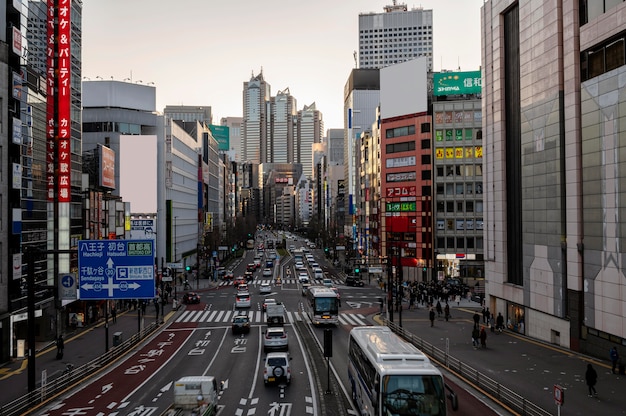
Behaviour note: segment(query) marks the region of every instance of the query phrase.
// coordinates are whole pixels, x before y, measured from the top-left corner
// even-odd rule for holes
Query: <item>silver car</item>
[[[268,327],[264,334],[263,343],[264,351],[266,352],[270,350],[288,350],[288,335],[284,327]]]

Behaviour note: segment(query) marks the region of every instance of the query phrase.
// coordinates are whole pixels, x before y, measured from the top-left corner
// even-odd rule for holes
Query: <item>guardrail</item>
[[[490,395],[516,412],[525,416],[551,416],[552,413],[531,402],[495,380],[448,354],[444,351],[427,342],[385,318],[381,317],[385,325],[387,326],[395,333],[418,348],[432,359],[436,361],[443,367],[460,375],[475,384]]]
[[[46,384],[37,388],[33,391],[4,405],[0,406],[0,416],[13,416],[23,414],[28,414],[30,409],[48,400],[53,398],[84,380],[113,361],[127,352],[146,337],[156,330],[160,326],[153,322],[140,332],[133,335],[127,340],[118,346],[114,347],[96,359],[79,367],[75,367],[68,365],[65,370],[52,374]]]

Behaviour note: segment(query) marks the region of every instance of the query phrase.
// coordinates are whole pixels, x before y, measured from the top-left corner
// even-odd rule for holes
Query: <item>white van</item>
[[[324,278],[324,274],[322,269],[320,268],[315,268],[314,270],[313,268],[314,279],[318,280],[322,280]]]

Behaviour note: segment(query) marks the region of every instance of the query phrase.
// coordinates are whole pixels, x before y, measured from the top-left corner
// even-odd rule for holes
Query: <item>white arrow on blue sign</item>
[[[78,244],[79,287],[80,299],[106,300],[111,299],[153,299],[155,295],[154,256],[154,240],[81,240]]]

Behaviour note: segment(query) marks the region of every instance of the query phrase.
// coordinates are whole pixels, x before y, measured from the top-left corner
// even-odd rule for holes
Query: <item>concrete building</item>
[[[304,177],[310,180],[314,180],[315,174],[313,167],[314,165],[313,148],[314,144],[321,142],[323,136],[324,126],[322,113],[317,108],[315,103],[312,103],[297,112],[297,128],[294,146],[294,157],[292,161],[302,165]]]
[[[625,252],[622,236],[626,174],[620,167],[623,163],[624,145],[620,139],[624,132],[626,62],[624,21],[626,17],[626,2],[584,2],[569,0],[560,2],[510,1],[486,1],[482,8],[483,118],[484,174],[485,268],[489,308],[510,318],[513,330],[539,339],[606,359],[610,346],[623,346],[626,340],[626,284],[622,265]]]
[[[267,123],[269,119],[269,105],[271,93],[271,86],[264,80],[263,73],[256,75],[252,74],[251,79],[243,84],[243,112],[242,135],[242,151],[241,158],[242,162],[258,164],[267,161],[266,147],[267,145]]]
[[[432,71],[433,43],[433,11],[416,8],[409,10],[405,4],[397,4],[394,0],[393,5],[384,6],[384,13],[378,13],[372,12],[359,14],[359,69],[375,69],[397,64],[420,57],[426,57],[428,61],[428,69]]]
[[[239,163],[243,161],[242,156],[242,131],[243,117],[236,117],[230,116],[228,117],[222,117],[220,120],[220,125],[223,126],[228,127],[229,131],[229,149],[228,153],[230,160],[234,161]]]

